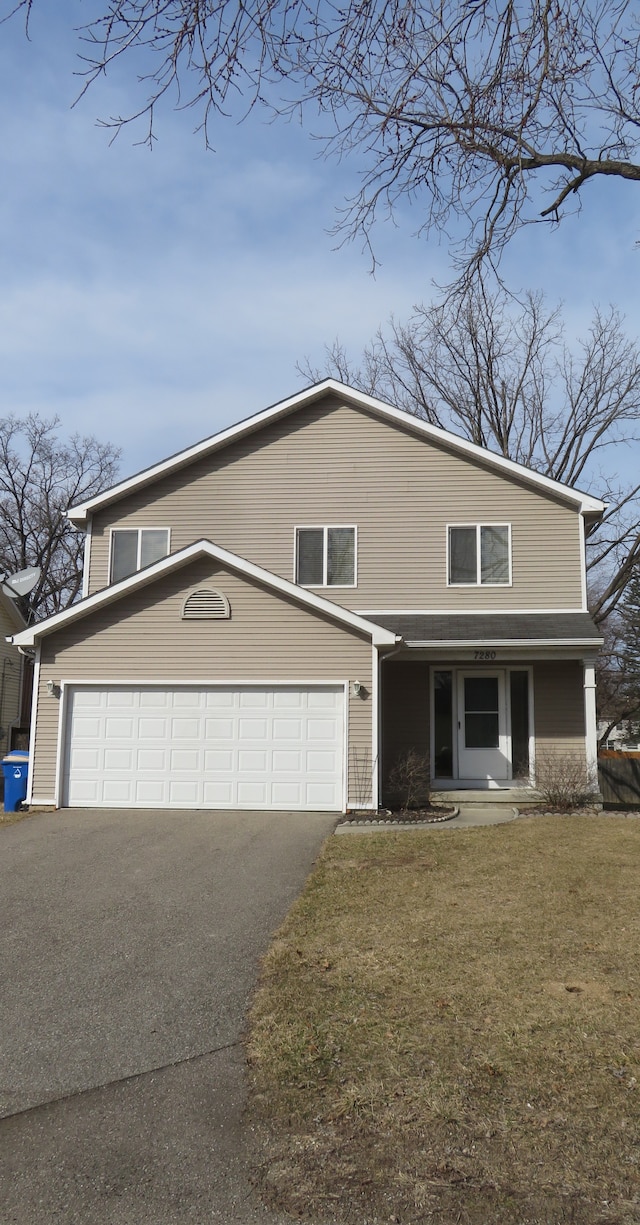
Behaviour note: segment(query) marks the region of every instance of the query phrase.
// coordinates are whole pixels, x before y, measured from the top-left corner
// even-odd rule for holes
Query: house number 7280
[[[474,653],[474,659],[487,661],[488,660],[494,660],[496,657],[496,650],[476,650]]]

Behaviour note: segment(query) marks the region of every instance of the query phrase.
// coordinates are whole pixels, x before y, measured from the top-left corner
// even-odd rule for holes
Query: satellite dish
[[[4,576],[2,580],[2,588],[6,595],[14,599],[27,595],[32,591],[38,582],[41,574],[40,568],[36,567],[31,567],[22,570],[8,577]]]

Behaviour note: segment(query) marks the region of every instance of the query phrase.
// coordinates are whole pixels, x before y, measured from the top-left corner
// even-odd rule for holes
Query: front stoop
[[[434,801],[450,804],[470,809],[476,806],[485,808],[506,805],[516,808],[545,805],[543,799],[535,789],[524,787],[507,788],[443,790],[434,790],[432,793]]]

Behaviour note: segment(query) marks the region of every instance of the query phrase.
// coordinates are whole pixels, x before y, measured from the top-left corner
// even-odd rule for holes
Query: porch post
[[[583,658],[584,688],[585,732],[586,763],[589,777],[593,784],[595,791],[599,790],[598,781],[597,727],[596,702],[595,658]]]

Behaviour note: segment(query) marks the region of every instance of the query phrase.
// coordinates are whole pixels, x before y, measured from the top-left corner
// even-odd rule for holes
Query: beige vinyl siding
[[[3,629],[3,639],[0,651],[0,728],[2,732],[0,736],[0,757],[9,752],[12,725],[18,724],[20,709],[20,687],[22,659],[17,649],[4,641],[4,634],[12,634],[16,632],[16,626],[7,624]]]
[[[204,560],[188,565],[170,576],[82,619],[42,641],[37,727],[37,741],[33,796],[42,799],[54,796],[59,702],[45,692],[48,678],[56,682],[80,680],[173,683],[262,682],[360,681],[366,693],[360,697],[348,696],[350,795],[356,786],[355,765],[371,759],[372,651],[370,639],[234,573]],[[183,601],[192,589],[209,585],[223,592],[231,604],[230,620],[182,620]]]
[[[296,526],[358,526],[358,581],[356,589],[326,588],[327,597],[359,611],[378,609],[463,610],[577,608],[582,606],[580,524],[575,507],[364,411],[343,404],[333,396],[274,423],[181,470],[176,471],[97,514],[92,525],[90,592],[100,589],[108,582],[110,528],[114,527],[170,527],[173,552],[203,537],[290,580],[294,579],[294,531]],[[446,563],[447,523],[511,523],[513,554],[513,586],[457,588],[447,586]]]
[[[425,757],[429,752],[429,666],[426,660],[410,660],[391,660],[381,666],[381,687],[382,723],[384,730],[382,749],[382,791],[383,803],[391,802],[388,785],[389,773],[397,762],[412,748]]]
[[[534,714],[536,757],[538,761],[546,756],[567,753],[572,755],[585,753],[585,719],[583,666],[580,661],[537,662],[534,666]]]

